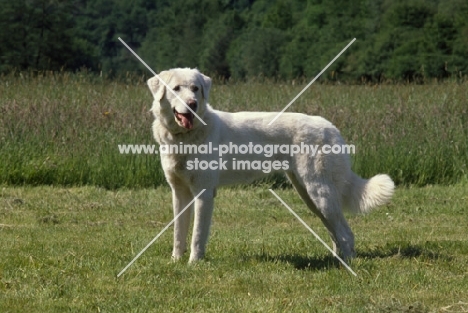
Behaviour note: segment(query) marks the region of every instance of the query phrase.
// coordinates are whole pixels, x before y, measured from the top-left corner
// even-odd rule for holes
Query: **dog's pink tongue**
[[[178,117],[180,120],[184,128],[189,129],[191,129],[193,126],[193,117],[192,113],[188,113],[184,114],[178,113]]]

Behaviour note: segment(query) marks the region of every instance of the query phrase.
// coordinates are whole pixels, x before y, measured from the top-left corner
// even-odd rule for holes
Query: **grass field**
[[[0,193],[0,232],[2,240],[0,247],[0,312],[326,312],[466,312],[468,305],[468,245],[466,238],[466,224],[467,185],[458,185],[449,187],[399,188],[392,203],[364,216],[348,216],[356,237],[358,257],[350,264],[359,277],[350,275],[300,223],[263,187],[220,190],[217,200],[211,239],[208,247],[207,260],[193,266],[186,265],[187,258],[177,263],[171,263],[172,227],[165,233],[118,279],[117,274],[172,218],[170,192],[168,188],[111,191],[94,187],[63,188],[53,187],[2,187]],[[312,216],[291,189],[275,190],[324,240],[331,242],[319,219]]]
[[[153,155],[120,155],[118,144],[154,144],[150,129],[153,118],[148,111],[152,100],[143,78],[130,76],[116,82],[85,74],[51,73],[39,76],[23,73],[0,78],[0,312],[423,312],[468,312],[468,243],[467,239],[468,171],[468,83],[449,82],[427,85],[313,85],[288,111],[324,116],[339,128],[347,142],[356,146],[353,170],[364,177],[387,172],[399,186],[391,203],[365,216],[347,216],[355,233],[358,257],[350,264],[359,277],[351,276],[306,229],[267,190],[272,186],[284,186],[285,179],[278,178],[249,187],[221,189],[218,194],[211,237],[206,260],[193,266],[187,266],[188,257],[177,263],[171,263],[172,227],[119,278],[115,277],[132,259],[172,218],[170,191],[165,183],[158,157]],[[247,83],[214,83],[210,101],[215,108],[230,111],[279,111],[305,86],[305,82],[284,83],[253,80]],[[324,240],[331,242],[319,219],[310,214],[291,188],[280,188],[275,190]]]
[[[12,75],[0,77],[0,183],[39,185],[48,184],[73,186],[90,184],[111,189],[122,187],[134,188],[160,186],[164,181],[158,158],[153,155],[120,155],[118,144],[154,144],[150,129],[153,118],[149,112],[152,97],[142,77],[132,77],[120,82],[106,80],[84,74],[71,75],[64,73],[36,77]],[[319,115],[328,119],[340,129],[347,142],[356,146],[353,168],[360,175],[370,177],[379,172],[388,173],[399,185],[454,184],[468,178],[468,83],[448,82],[434,85],[396,85],[380,86],[314,85],[293,104],[288,111]],[[280,111],[304,87],[304,83],[274,83],[254,81],[247,83],[214,84],[209,102],[216,108],[229,111]]]

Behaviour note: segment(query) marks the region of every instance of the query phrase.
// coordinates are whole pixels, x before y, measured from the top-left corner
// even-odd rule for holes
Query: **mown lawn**
[[[467,187],[465,183],[451,186],[429,186],[421,188],[398,188],[391,203],[365,216],[348,216],[356,237],[358,257],[350,264],[359,277],[351,276],[300,223],[267,190],[268,186],[222,189],[218,193],[212,231],[206,260],[193,266],[187,264],[188,257],[177,263],[170,262],[172,227],[119,278],[115,277],[125,266],[172,218],[170,190],[166,187],[151,189],[120,189],[112,191],[93,187],[18,187],[4,186],[0,188],[0,312],[327,312],[466,312],[468,308],[468,294]],[[331,241],[319,220],[310,214],[292,189],[275,189],[277,193],[326,241]]]

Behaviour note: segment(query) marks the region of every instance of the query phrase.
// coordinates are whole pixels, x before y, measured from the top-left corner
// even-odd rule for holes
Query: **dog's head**
[[[156,76],[148,80],[148,85],[154,97],[152,112],[168,129],[187,132],[202,124],[194,114],[194,113],[202,119],[205,112],[208,101],[211,84],[211,79],[201,73],[196,69],[183,68],[185,69],[173,69],[159,73],[157,78]]]

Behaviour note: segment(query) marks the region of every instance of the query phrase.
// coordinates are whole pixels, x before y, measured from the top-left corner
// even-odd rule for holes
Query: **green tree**
[[[268,11],[265,15],[262,25],[265,28],[276,28],[284,31],[291,28],[294,24],[291,4],[284,0],[278,0],[274,4]]]
[[[68,1],[34,0],[24,1],[3,1],[0,10],[0,28],[4,31],[0,32],[2,62],[0,66],[0,71],[8,71],[16,68],[21,70],[30,68],[40,70],[46,70],[73,69],[87,64],[89,48],[77,35],[73,16],[81,4],[79,0],[73,4]]]
[[[284,41],[287,41],[287,34],[278,29],[272,28],[253,28],[239,35],[227,56],[231,71],[234,77],[256,76],[260,75],[268,77],[275,77],[279,75],[279,64],[282,53]]]
[[[27,0],[5,1],[0,2],[0,73],[16,69],[61,70],[76,70],[82,67],[116,74],[128,71],[147,72],[116,38],[121,37],[156,70],[185,66],[198,67],[210,74],[239,77],[264,75],[291,79],[300,76],[313,77],[354,37],[358,41],[330,67],[323,79],[364,80],[443,78],[455,75],[465,75],[468,70],[468,2],[464,0],[333,0],[92,0]]]
[[[244,21],[236,11],[229,11],[219,16],[219,19],[208,22],[203,35],[202,48],[199,64],[201,68],[204,72],[223,77],[230,77],[231,75],[230,67],[227,58],[227,53],[233,41],[240,33],[244,24]]]

